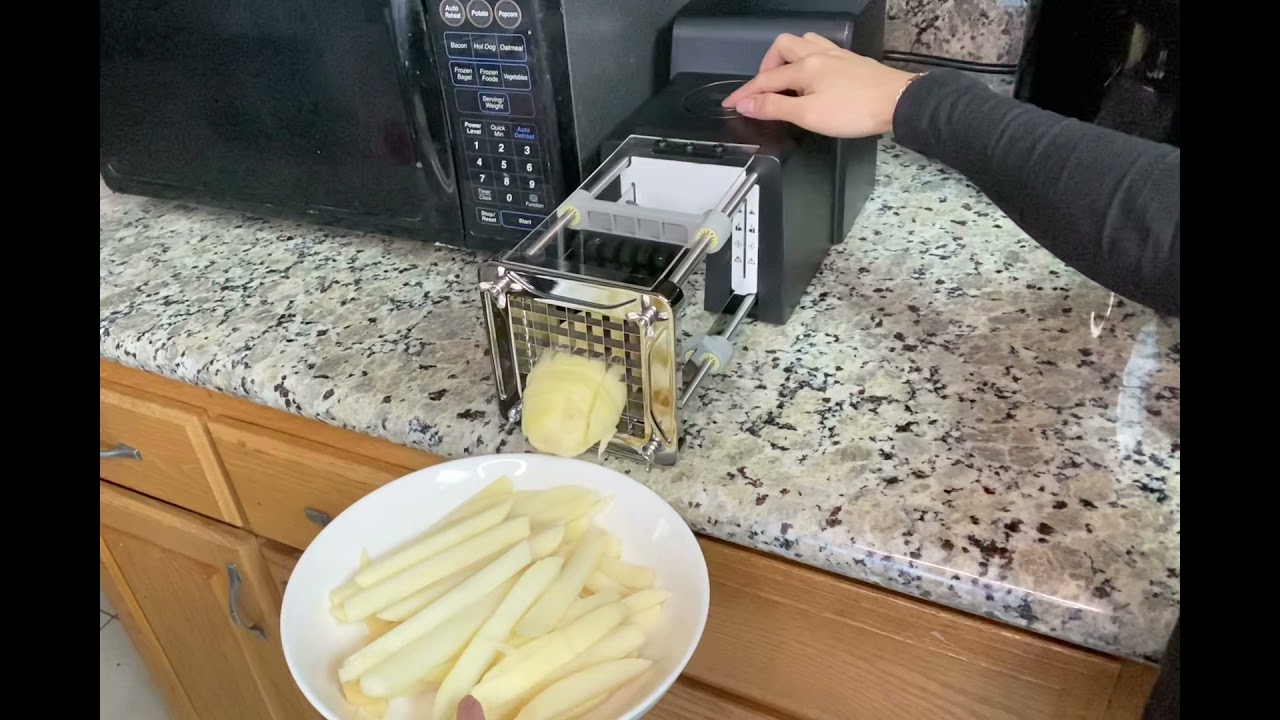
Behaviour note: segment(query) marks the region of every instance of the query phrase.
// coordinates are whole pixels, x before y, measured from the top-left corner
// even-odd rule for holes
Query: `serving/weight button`
[[[439,6],[439,12],[442,19],[449,26],[456,27],[462,24],[466,18],[466,13],[460,0],[443,0]]]

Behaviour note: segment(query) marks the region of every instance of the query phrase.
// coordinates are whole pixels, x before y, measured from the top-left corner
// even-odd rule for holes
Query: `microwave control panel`
[[[465,231],[482,245],[498,248],[518,242],[557,206],[551,164],[555,121],[548,101],[550,83],[540,76],[535,48],[539,41],[534,20],[525,13],[532,0],[442,0],[428,19],[442,73],[443,92],[453,141]]]

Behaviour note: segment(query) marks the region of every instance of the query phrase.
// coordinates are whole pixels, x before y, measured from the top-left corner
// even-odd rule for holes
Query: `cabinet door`
[[[111,594],[128,633],[166,694],[174,717],[204,720],[289,720],[317,717],[291,680],[279,645],[278,612],[281,598],[253,535],[100,481],[100,559],[111,581]]]

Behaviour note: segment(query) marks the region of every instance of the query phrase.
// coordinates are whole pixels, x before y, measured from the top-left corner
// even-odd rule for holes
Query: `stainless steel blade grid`
[[[522,393],[529,370],[548,350],[569,351],[624,367],[627,392],[627,405],[617,430],[635,438],[647,439],[644,421],[644,388],[642,379],[641,340],[638,331],[619,318],[603,313],[570,309],[541,299],[525,295],[514,295],[507,297],[514,343],[513,354]]]

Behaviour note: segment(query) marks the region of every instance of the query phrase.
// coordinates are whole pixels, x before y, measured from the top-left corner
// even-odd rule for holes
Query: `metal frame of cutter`
[[[752,166],[756,148],[633,136],[615,151],[592,176],[518,246],[481,265],[480,284],[500,409],[507,421],[520,421],[525,380],[533,365],[549,351],[577,352],[621,366],[624,372],[628,402],[608,450],[612,453],[662,466],[676,464],[680,437],[680,411],[708,372],[728,365],[728,356],[706,347],[727,347],[727,341],[754,304],[754,296],[736,296],[708,330],[718,342],[696,344],[681,368],[680,326],[687,282],[708,254],[730,244],[733,217],[759,179]],[[669,161],[673,142],[685,153],[669,171],[678,174],[683,166],[713,164],[732,169],[732,181],[720,192],[702,187],[702,193],[715,192],[717,199],[700,213],[637,204],[637,187],[623,187],[619,179],[637,157],[660,157]],[[615,246],[625,247],[626,260],[610,268],[595,255]],[[626,266],[641,254],[655,261],[646,271]]]

